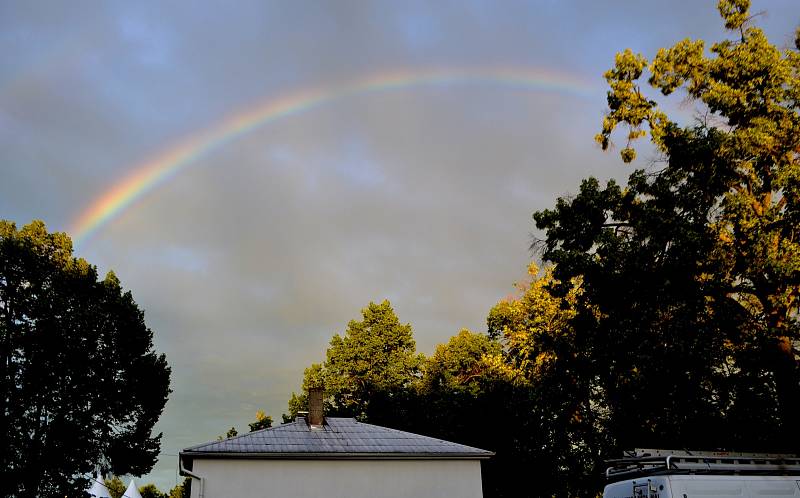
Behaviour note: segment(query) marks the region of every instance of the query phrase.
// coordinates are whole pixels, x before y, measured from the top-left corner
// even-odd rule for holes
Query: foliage
[[[186,477],[183,482],[171,489],[169,494],[169,498],[190,498],[191,494],[191,478]]]
[[[477,395],[481,390],[481,381],[494,367],[491,360],[502,353],[500,344],[483,334],[477,334],[464,329],[446,343],[438,345],[432,357],[428,358],[424,363],[420,389],[424,392],[445,391],[464,391]]]
[[[153,352],[152,334],[130,292],[123,292],[118,278],[111,272],[102,280],[98,280],[96,268],[73,256],[70,238],[64,233],[47,233],[44,223],[36,221],[18,230],[12,222],[0,221],[0,401],[0,459],[6,493],[18,496],[63,495],[89,484],[85,476],[98,468],[120,474],[144,474],[152,468],[159,450],[161,434],[152,436],[151,430],[163,410],[169,391],[170,370],[164,357]]]
[[[299,394],[293,392],[288,402],[288,413],[282,414],[282,422],[285,423],[293,422],[297,416],[298,413],[302,411],[307,411],[308,405],[307,395],[304,391]]]
[[[223,435],[217,436],[217,441],[221,441],[228,438],[236,437],[238,434],[238,430],[234,427],[233,426]]]
[[[557,363],[572,353],[568,351],[562,354],[559,350],[561,345],[571,348],[574,344],[574,332],[571,322],[576,315],[576,303],[581,294],[580,279],[575,279],[564,297],[553,295],[549,289],[553,286],[559,284],[553,277],[551,268],[546,269],[543,275],[539,277],[539,268],[532,262],[528,269],[530,284],[516,284],[521,296],[517,299],[503,300],[490,310],[487,322],[490,337],[501,340],[505,350],[504,367],[505,374],[515,381],[533,383],[541,382],[551,372],[557,368]]]
[[[297,410],[307,404],[305,393],[311,387],[324,386],[327,398],[326,413],[353,416],[366,420],[370,399],[377,393],[391,393],[406,389],[418,378],[424,358],[415,352],[415,345],[410,324],[401,324],[389,302],[385,300],[379,304],[371,303],[362,310],[362,320],[349,322],[344,335],[334,334],[327,351],[325,364],[315,364],[304,371],[303,392],[302,397],[294,394],[290,403],[290,419],[296,416]]]
[[[160,491],[154,484],[150,483],[143,486],[139,487],[139,492],[143,498],[169,498],[169,495]]]
[[[256,420],[249,424],[250,432],[265,429],[272,427],[272,417],[265,414],[261,409],[256,412]]]
[[[265,429],[272,427],[273,420],[271,416],[267,415],[261,410],[257,410],[256,415],[256,420],[248,425],[249,425],[250,432]],[[234,437],[238,435],[238,430],[232,426],[226,433],[225,435],[221,435],[216,438],[220,441],[229,438]]]
[[[583,398],[602,418],[601,432],[610,438],[609,452],[636,446],[696,447],[795,452],[800,443],[796,414],[800,411],[800,328],[797,323],[800,294],[800,87],[800,37],[795,47],[782,51],[768,42],[762,30],[750,25],[749,1],[721,0],[718,5],[726,27],[736,32],[736,39],[715,43],[707,56],[702,41],[683,40],[670,48],[660,50],[652,62],[627,50],[617,56],[614,68],[607,73],[609,110],[597,139],[606,149],[616,128],[626,126],[628,142],[621,155],[627,163],[635,157],[633,141],[648,134],[662,157],[662,169],[633,171],[624,189],[611,180],[604,187],[595,179],[584,180],[575,198],[559,199],[555,208],[534,214],[537,226],[547,233],[542,245],[542,258],[556,264],[554,276],[564,283],[581,277],[583,293],[573,322],[580,351],[590,368],[582,375],[591,383]],[[681,127],[644,96],[638,82],[648,70],[649,84],[666,95],[679,90],[707,110],[707,118],[693,126]],[[563,285],[551,286],[562,297],[567,291]]]
[[[122,498],[123,495],[127,488],[121,479],[117,476],[113,476],[110,478],[104,479],[104,483],[110,494],[112,498]]]
[[[497,456],[498,462],[523,460],[530,463],[538,483],[536,494],[541,496],[585,494],[594,485],[595,457],[603,446],[602,435],[593,431],[602,417],[593,410],[594,393],[585,374],[589,369],[574,323],[583,291],[581,279],[576,278],[565,284],[554,278],[553,269],[549,267],[541,271],[532,262],[528,269],[528,281],[516,284],[518,295],[498,302],[490,311],[487,320],[489,337],[502,344],[502,353],[491,358],[494,371],[511,385],[517,396],[525,392],[525,402],[518,405],[508,416],[526,430],[520,434],[515,431],[506,434],[504,453]],[[514,477],[504,468],[496,472],[504,477],[495,482],[493,496],[512,496]],[[563,294],[553,293],[552,288],[563,288]]]

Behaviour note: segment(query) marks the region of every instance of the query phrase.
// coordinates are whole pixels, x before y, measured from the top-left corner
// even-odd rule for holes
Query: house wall
[[[235,498],[239,497],[286,498],[476,498],[482,498],[480,464],[477,460],[255,460],[236,459],[195,459],[192,472],[204,478],[204,498]],[[193,478],[191,498],[199,498],[200,486],[197,480]]]

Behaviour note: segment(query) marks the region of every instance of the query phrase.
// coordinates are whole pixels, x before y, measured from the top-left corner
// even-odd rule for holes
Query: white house
[[[380,498],[386,497],[431,498],[443,497],[482,498],[480,461],[493,456],[492,452],[429,437],[359,422],[351,418],[323,418],[312,396],[310,416],[297,418],[294,422],[219,441],[210,442],[185,449],[179,455],[181,474],[192,478],[191,498],[277,497],[298,498]],[[321,394],[318,401],[321,407]]]

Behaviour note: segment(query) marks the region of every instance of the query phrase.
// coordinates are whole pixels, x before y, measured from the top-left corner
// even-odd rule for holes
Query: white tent
[[[88,492],[90,496],[98,498],[112,498],[107,488],[104,483],[103,479],[99,472],[91,479],[92,483],[90,488]]]
[[[135,483],[135,480],[131,479],[131,480],[123,496],[125,498],[142,498]]]

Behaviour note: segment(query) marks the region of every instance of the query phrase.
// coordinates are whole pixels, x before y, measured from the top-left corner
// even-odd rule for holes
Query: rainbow
[[[487,69],[455,69],[397,70],[375,74],[338,86],[305,90],[267,99],[243,111],[230,115],[214,125],[198,132],[169,147],[146,160],[129,168],[129,175],[91,203],[74,222],[70,231],[76,247],[147,194],[174,177],[199,158],[247,133],[284,117],[297,114],[336,100],[362,94],[404,89],[424,85],[473,83],[509,86],[522,89],[560,93],[587,98],[592,92],[592,86],[572,75],[544,69],[495,67]]]

